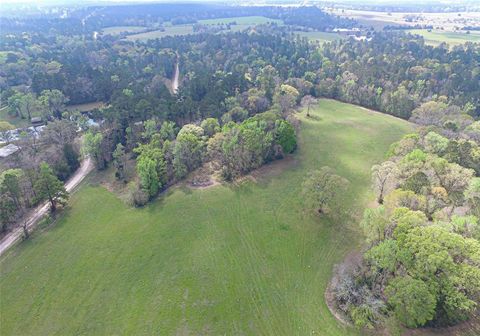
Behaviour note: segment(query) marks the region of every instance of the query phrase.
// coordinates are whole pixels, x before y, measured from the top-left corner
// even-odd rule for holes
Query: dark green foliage
[[[70,174],[74,172],[80,165],[78,152],[74,149],[72,144],[68,143],[63,146],[63,152],[67,166],[68,166]]]
[[[48,200],[50,203],[52,213],[57,209],[57,204],[65,205],[68,200],[68,195],[62,182],[54,175],[53,171],[47,163],[40,163],[40,170],[34,184],[37,202],[38,201]]]

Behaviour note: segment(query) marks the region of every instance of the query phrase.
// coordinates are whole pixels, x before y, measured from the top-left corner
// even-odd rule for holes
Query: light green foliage
[[[449,226],[452,232],[457,233],[465,237],[480,240],[480,226],[479,219],[474,216],[457,216],[453,215]]]
[[[13,114],[18,117],[23,119],[26,118],[31,119],[32,117],[40,115],[42,110],[42,106],[40,103],[32,93],[23,94],[21,93],[16,93],[10,97],[9,97],[8,101],[8,105]]]
[[[404,263],[411,275],[425,280],[431,291],[434,290],[435,295],[442,298],[441,309],[445,312],[447,321],[455,321],[459,319],[464,319],[467,314],[472,312],[476,306],[474,299],[480,293],[480,268],[478,267],[480,259],[480,243],[476,240],[465,238],[458,234],[452,233],[440,226],[413,227],[399,242],[399,246],[404,252]]]
[[[235,123],[224,125],[222,134],[214,138],[209,144],[209,156],[220,163],[222,166],[222,174],[225,179],[230,180],[251,170],[259,167],[263,164],[270,161],[294,150],[296,146],[296,137],[295,132],[291,124],[281,118],[276,114],[272,112],[264,112],[246,120],[240,124]]]
[[[66,108],[66,104],[67,104],[69,100],[61,91],[57,89],[51,90],[45,90],[41,92],[41,94],[38,98],[41,104],[45,107],[43,110],[43,117],[46,119],[51,116],[53,116],[56,118],[61,118],[62,114]]]
[[[429,152],[434,154],[441,155],[444,153],[447,148],[449,141],[448,139],[434,132],[429,132],[424,138],[424,143],[425,149]]]
[[[385,231],[389,225],[389,221],[384,206],[380,206],[376,208],[369,208],[365,209],[362,222],[360,224],[366,236],[367,242],[374,243],[383,240],[385,237]]]
[[[273,99],[275,104],[277,104],[282,112],[286,112],[293,108],[296,104],[300,94],[296,88],[290,85],[282,84],[278,89]]]
[[[140,179],[140,186],[143,190],[147,191],[150,198],[156,195],[158,192],[164,185],[167,181],[166,163],[165,161],[163,149],[159,141],[154,137],[150,143],[139,145],[134,151],[138,154],[137,161],[137,173]]]
[[[164,121],[162,124],[160,131],[160,135],[163,141],[164,140],[174,140],[176,136],[176,134],[175,123],[170,121]]]
[[[408,327],[415,327],[424,325],[428,321],[433,319],[436,305],[436,298],[429,290],[428,286],[422,281],[407,276],[396,278],[390,281],[386,289],[386,294],[388,298],[388,303],[393,306],[396,317]]]
[[[36,179],[34,183],[34,188],[36,196],[37,201],[47,200],[50,202],[51,210],[55,211],[57,207],[57,204],[65,205],[67,203],[69,195],[66,191],[62,182],[54,175],[53,171],[47,163],[44,162],[40,164],[40,170]]]
[[[365,258],[370,264],[375,272],[379,273],[384,272],[388,272],[392,273],[396,271],[397,263],[398,246],[396,241],[392,239],[388,239],[383,241],[377,245],[373,247],[365,254]]]
[[[352,307],[350,311],[350,316],[354,323],[356,327],[361,328],[365,328],[372,329],[374,328],[375,314],[372,310],[368,305],[362,305],[358,306],[352,306]]]
[[[396,239],[400,239],[404,238],[407,233],[412,229],[418,227],[426,225],[427,221],[427,217],[423,212],[419,211],[413,211],[404,207],[400,207],[395,209],[394,213],[392,214],[391,221],[395,224],[395,228],[393,232],[393,237]]]
[[[158,132],[157,125],[157,121],[154,119],[149,119],[144,122],[144,131],[142,134],[142,136],[147,142],[151,140],[154,134],[155,134]]]
[[[407,154],[411,152],[419,147],[420,136],[416,133],[411,133],[413,134],[408,134],[404,136],[401,140],[392,144],[387,154],[388,157],[402,156]]]
[[[177,141],[180,137],[181,139],[184,135],[191,134],[199,138],[203,136],[204,134],[204,130],[199,126],[192,124],[187,124],[182,127],[182,129],[178,132],[177,137]]]
[[[217,119],[213,118],[208,118],[204,120],[203,120],[200,126],[204,131],[204,132],[207,137],[211,137],[216,133],[220,131],[220,125]]]
[[[295,149],[297,144],[295,130],[291,124],[287,121],[283,120],[277,120],[275,127],[275,142],[280,145],[282,149],[284,154],[292,153]]]
[[[89,130],[84,136],[83,141],[83,149],[84,154],[90,155],[95,161],[98,169],[103,169],[105,165],[105,161],[102,154],[102,149],[101,147],[103,139],[103,135],[99,132],[95,133]]]
[[[267,65],[261,70],[259,75],[257,79],[260,85],[261,90],[265,91],[266,96],[268,99],[272,99],[278,76],[278,73],[276,69],[271,65]]]
[[[340,176],[335,174],[333,170],[329,167],[323,167],[320,169],[309,173],[302,185],[302,195],[305,207],[308,210],[320,213],[337,213],[342,207],[342,202],[341,198],[346,191],[348,184],[348,180]]]
[[[400,207],[404,207],[408,208],[412,210],[418,210],[422,211],[425,210],[426,204],[426,200],[425,196],[415,194],[415,192],[408,190],[397,189],[386,196],[385,200],[385,206],[389,212],[393,212],[396,208]]]
[[[155,196],[158,192],[160,183],[156,168],[156,162],[148,156],[140,156],[137,160],[137,173],[140,180],[140,187],[149,193],[147,194],[151,197]]]
[[[185,177],[188,173],[199,167],[202,163],[206,144],[203,138],[204,131],[201,127],[191,124],[187,124],[180,130],[177,136],[173,151],[173,165],[175,173],[175,177],[178,179]]]
[[[394,91],[388,95],[388,102],[385,107],[386,112],[398,117],[406,119],[410,117],[412,109],[416,106],[412,96],[409,93],[405,86],[401,85]]]
[[[465,198],[467,201],[470,207],[471,211],[474,215],[480,216],[480,178],[476,177],[471,180],[469,185],[467,189],[465,191]]]

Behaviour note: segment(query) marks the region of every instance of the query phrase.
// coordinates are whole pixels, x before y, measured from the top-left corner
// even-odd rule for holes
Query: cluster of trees
[[[480,295],[480,180],[479,176],[480,150],[478,143],[468,138],[468,131],[459,135],[449,129],[438,128],[433,121],[430,127],[422,128],[418,134],[410,134],[391,146],[388,160],[372,168],[372,179],[379,206],[372,209],[366,209],[362,224],[367,240],[366,249],[361,260],[354,263],[347,263],[339,266],[332,286],[338,307],[357,325],[363,327],[372,327],[392,316],[407,327],[450,325],[466,319],[476,311]],[[421,116],[423,108],[414,111],[414,116]],[[443,135],[432,130],[443,131]]]
[[[273,110],[259,114],[246,120],[241,123],[237,124],[230,122],[224,125],[222,132],[218,133],[208,141],[208,156],[221,167],[222,176],[227,180],[233,179],[263,165],[264,163],[281,158],[285,155],[293,152],[296,147],[296,137],[294,128],[291,123],[283,119],[278,111]]]
[[[63,184],[58,178],[51,167],[43,161],[36,170],[25,170],[18,168],[5,170],[0,175],[0,223],[2,233],[6,231],[8,227],[25,215],[28,209],[43,201],[48,201],[52,212],[56,211],[58,205],[65,205],[68,199],[68,194],[65,189]],[[28,237],[28,227],[24,226],[24,232]]]
[[[15,142],[19,147],[19,151],[2,160],[0,167],[1,171],[0,184],[0,211],[1,231],[5,231],[18,220],[32,207],[45,200],[50,200],[51,208],[54,212],[58,203],[63,204],[67,198],[63,188],[63,182],[80,166],[79,157],[79,147],[76,141],[78,127],[78,123],[65,119],[51,121],[40,134],[28,131],[19,132],[19,137]]]
[[[179,131],[175,123],[170,121],[161,122],[157,119],[150,119],[136,126],[137,130],[127,129],[124,145],[120,141],[113,147],[112,137],[106,132],[87,132],[84,138],[84,150],[95,160],[98,168],[103,169],[109,161],[113,163],[116,178],[126,183],[131,181],[131,200],[134,205],[141,206],[171,184],[182,179],[190,173],[207,162],[211,162],[227,181],[244,174],[267,162],[281,158],[285,155],[294,151],[296,147],[296,135],[293,126],[283,118],[278,108],[248,118],[248,113],[237,123],[232,120],[232,111],[226,113],[221,126],[217,118],[207,118],[197,124],[185,124]],[[128,172],[128,160],[135,158],[136,174]],[[232,110],[240,109],[237,105]]]
[[[30,120],[34,117],[41,117],[45,122],[54,118],[60,119],[65,111],[65,107],[69,100],[60,90],[54,89],[52,90],[42,90],[38,97],[33,93],[24,93],[16,91],[8,98],[7,103],[10,109],[10,115],[17,117],[21,119],[26,119]]]
[[[351,27],[356,22],[352,20],[331,15],[314,6],[296,7],[262,6],[237,6],[202,4],[138,4],[136,5],[128,5],[100,7],[89,7],[78,12],[83,12],[88,11],[93,13],[86,21],[86,26],[90,29],[101,26],[144,25],[153,25],[169,21],[175,24],[185,24],[194,23],[202,19],[224,18],[248,16],[264,16],[273,19],[278,19],[283,20],[286,24],[307,27],[322,30],[331,29],[337,27]],[[76,12],[74,15],[79,16]]]
[[[333,98],[379,110],[406,119],[410,118],[412,111],[423,103],[442,96],[448,97],[445,104],[456,105],[477,117],[480,113],[480,88],[478,84],[480,80],[479,63],[480,45],[470,43],[450,49],[444,44],[434,48],[425,44],[423,39],[402,33],[386,32],[374,34],[370,41],[362,42],[351,39],[332,42],[323,46],[320,57],[322,65],[317,72],[316,89],[317,95]]]
[[[478,45],[469,43],[449,49],[444,45],[434,48],[425,44],[421,37],[392,32],[375,33],[371,41],[340,40],[318,47],[301,38],[296,38],[279,28],[264,26],[253,31],[219,34],[200,33],[195,35],[169,37],[141,42],[120,41],[118,37],[108,35],[95,41],[86,41],[79,36],[69,37],[60,34],[52,36],[46,33],[30,38],[14,35],[2,40],[0,44],[6,55],[5,61],[0,63],[0,86],[2,90],[2,101],[8,102],[12,114],[18,114],[18,95],[27,95],[30,102],[34,100],[31,95],[42,96],[45,90],[60,91],[74,104],[95,101],[110,102],[113,107],[98,117],[134,120],[145,120],[154,115],[160,118],[173,120],[180,124],[210,117],[218,118],[229,109],[224,103],[225,98],[243,92],[242,106],[251,112],[274,98],[272,88],[283,82],[292,86],[303,96],[307,94],[319,97],[329,97],[375,109],[406,119],[410,118],[413,110],[426,102],[444,97],[446,106],[456,106],[473,117],[478,117],[480,90],[478,84],[480,77],[478,59],[480,52]],[[177,60],[180,64],[182,84],[178,94],[173,97],[165,86],[165,80],[172,77]]]

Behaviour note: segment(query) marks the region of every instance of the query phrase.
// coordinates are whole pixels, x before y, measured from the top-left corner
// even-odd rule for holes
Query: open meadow
[[[192,34],[193,32],[193,25],[175,25],[173,26],[165,26],[163,30],[155,30],[136,34],[128,35],[125,39],[132,41],[145,41],[151,39],[155,39],[164,37],[169,36],[176,36]]]
[[[425,43],[431,45],[436,46],[444,42],[452,46],[463,44],[467,42],[480,42],[480,32],[473,31],[469,34],[458,32],[452,32],[437,30],[430,31],[422,29],[416,29],[407,31],[413,34],[420,35],[425,39]]]
[[[233,185],[228,184],[202,189],[192,189],[185,186],[174,187],[149,205],[140,209],[129,208],[113,194],[102,187],[91,183],[83,186],[72,197],[70,207],[53,226],[14,248],[0,260],[1,273],[0,335],[173,335],[356,335],[357,331],[341,325],[330,313],[325,303],[324,294],[334,265],[363,241],[357,222],[363,209],[373,198],[370,188],[370,169],[373,164],[381,162],[390,144],[413,128],[405,121],[358,107],[330,100],[323,100],[311,112],[312,116],[306,119],[304,111],[298,115],[301,121],[298,150],[290,157],[267,166]],[[301,184],[308,171],[329,165],[350,181],[344,213],[334,220],[312,216],[302,211]]]

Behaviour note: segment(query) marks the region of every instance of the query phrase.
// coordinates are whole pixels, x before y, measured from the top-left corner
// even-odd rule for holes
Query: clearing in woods
[[[463,44],[467,42],[480,42],[480,32],[473,31],[468,34],[465,32],[453,32],[438,30],[434,30],[430,31],[422,29],[415,29],[407,31],[410,33],[420,35],[425,39],[425,43],[434,46],[436,46],[444,42],[452,46]]]
[[[389,145],[411,130],[412,126],[405,121],[350,105],[323,99],[317,107],[311,109],[312,118],[305,118],[305,111],[298,115],[300,120],[299,147],[290,164],[275,170],[277,162],[254,179],[243,179],[239,183],[199,189],[176,186],[143,209],[129,208],[109,191],[94,185],[85,185],[72,197],[70,207],[54,226],[15,247],[1,259],[0,335],[105,335],[124,334],[147,335],[157,334],[266,335],[355,335],[359,332],[341,325],[331,314],[324,301],[324,293],[334,265],[362,241],[357,219],[373,196],[370,190],[370,167],[383,160]],[[327,165],[350,180],[345,214],[334,220],[312,216],[302,211],[301,184],[307,172]]]

